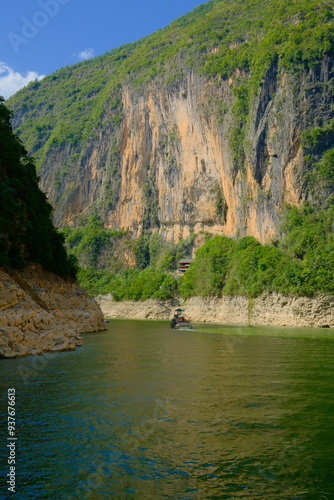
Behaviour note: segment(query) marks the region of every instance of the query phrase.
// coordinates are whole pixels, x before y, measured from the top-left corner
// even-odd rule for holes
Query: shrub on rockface
[[[181,296],[185,298],[192,296],[208,296],[221,295],[224,285],[230,259],[236,243],[231,239],[224,236],[216,236],[211,238],[198,249],[196,253],[196,258],[182,279],[180,287]]]
[[[334,206],[321,210],[306,204],[301,207],[287,207],[282,229],[282,240],[274,245],[262,245],[252,237],[245,237],[238,240],[233,240],[223,236],[217,236],[213,237],[198,249],[195,260],[182,279],[180,287],[181,297],[203,296],[242,295],[255,298],[265,292],[270,293],[275,291],[285,294],[312,296],[317,293],[325,293],[334,294]]]
[[[79,280],[93,296],[102,293],[111,293],[115,300],[144,300],[149,298],[170,299],[180,294],[185,299],[195,296],[243,295],[252,298],[264,293],[279,292],[285,294],[291,294],[311,296],[320,292],[334,294],[334,206],[321,210],[308,204],[300,207],[287,207],[281,230],[281,240],[269,245],[261,245],[254,237],[246,237],[239,239],[232,239],[225,236],[209,236],[206,242],[198,248],[195,259],[181,279],[172,274],[176,269],[179,258],[191,256],[191,248],[194,242],[194,236],[177,244],[168,244],[163,242],[158,234],[147,232],[133,244],[140,267],[119,271],[115,269],[105,270],[89,267],[80,271]],[[143,263],[149,264],[143,269]],[[99,239],[99,231],[95,235]]]

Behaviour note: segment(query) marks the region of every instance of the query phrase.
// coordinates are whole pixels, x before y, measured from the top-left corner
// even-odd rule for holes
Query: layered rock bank
[[[253,299],[237,296],[228,296],[221,298],[191,298],[185,303],[180,301],[179,305],[183,306],[188,316],[195,322],[206,322],[237,325],[250,325],[304,327],[334,327],[334,296],[319,295],[315,298],[299,297],[289,297],[279,294],[269,294]],[[144,302],[115,302],[107,297],[100,297],[98,301],[106,317],[116,318],[161,319],[171,318],[177,305],[167,303],[164,305],[170,308],[170,313],[161,305],[152,299]]]
[[[99,306],[77,283],[66,281],[53,274],[44,272],[39,266],[33,265],[21,272],[0,269],[0,357],[12,358],[30,355],[42,354],[48,351],[58,351],[73,350],[84,343],[80,333],[99,331],[105,329],[104,317]]]

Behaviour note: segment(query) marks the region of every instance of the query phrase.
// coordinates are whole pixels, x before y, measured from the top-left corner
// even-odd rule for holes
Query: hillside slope
[[[10,113],[0,96],[0,266],[22,269],[28,263],[32,262],[39,263],[45,270],[53,272],[63,277],[73,279],[76,271],[75,266],[71,259],[67,256],[62,237],[54,227],[51,216],[52,206],[47,202],[45,194],[39,189],[35,166],[32,158],[28,156],[27,152],[20,141],[13,132],[10,123]]]
[[[13,133],[9,122],[10,114],[0,98],[0,357],[10,358],[32,354],[41,354],[48,351],[72,350],[83,342],[80,333],[105,329],[103,316],[99,307],[78,284],[75,280],[76,267],[72,259],[68,257],[63,242],[63,238],[54,228],[51,218],[51,207],[47,202],[44,194],[40,191],[33,161],[27,154],[23,146]]]
[[[165,28],[138,42],[121,47],[95,59],[62,69],[16,94],[7,102],[14,112],[13,125],[37,162],[42,187],[55,209],[54,217],[58,226],[76,225],[82,215],[99,214],[106,227],[128,229],[137,237],[146,229],[158,231],[168,240],[176,241],[194,232],[206,231],[231,236],[253,235],[264,243],[276,235],[285,203],[298,204],[314,197],[309,180],[309,175],[334,142],[334,102],[333,95],[334,41],[333,2],[278,0],[215,0],[202,5]],[[321,205],[329,193],[327,188],[318,190],[317,197]]]

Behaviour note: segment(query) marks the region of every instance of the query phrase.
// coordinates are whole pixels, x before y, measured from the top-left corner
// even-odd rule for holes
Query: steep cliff
[[[144,40],[122,47],[96,59],[61,70],[20,92],[8,102],[14,112],[13,124],[38,163],[41,185],[55,209],[54,218],[58,226],[75,225],[82,214],[99,213],[107,227],[130,229],[136,237],[145,229],[157,230],[168,240],[176,241],[194,232],[206,231],[231,236],[253,235],[264,243],[277,235],[282,211],[285,203],[298,204],[313,196],[308,184],[308,175],[334,140],[332,121],[334,114],[333,79],[334,73],[333,2],[273,0],[265,3],[258,1],[215,1],[209,2]],[[305,142],[305,136],[315,127],[322,131],[322,140]]]

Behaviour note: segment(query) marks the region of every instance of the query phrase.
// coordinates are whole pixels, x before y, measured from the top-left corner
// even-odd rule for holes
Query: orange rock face
[[[57,225],[62,226],[73,223],[78,215],[90,213],[93,206],[100,213],[107,227],[129,229],[137,237],[144,228],[159,231],[168,241],[175,241],[201,231],[230,236],[253,236],[265,243],[277,235],[283,208],[286,203],[301,204],[307,196],[304,178],[304,159],[301,144],[301,130],[317,120],[316,114],[324,112],[312,105],[312,92],[318,86],[317,75],[306,74],[296,83],[293,76],[279,73],[273,66],[268,72],[257,95],[251,97],[249,111],[243,125],[243,134],[230,140],[237,125],[234,106],[236,101],[235,81],[214,81],[190,71],[181,81],[168,85],[153,81],[139,91],[127,84],[122,87],[123,118],[120,124],[112,125],[112,116],[106,112],[103,125],[80,151],[63,146],[49,151],[39,172],[42,187],[55,207],[55,220]],[[61,191],[55,184],[55,171],[60,165],[67,164],[74,153],[81,157],[74,161]],[[236,148],[244,151],[241,163],[236,162]],[[303,98],[295,99],[298,92]]]

